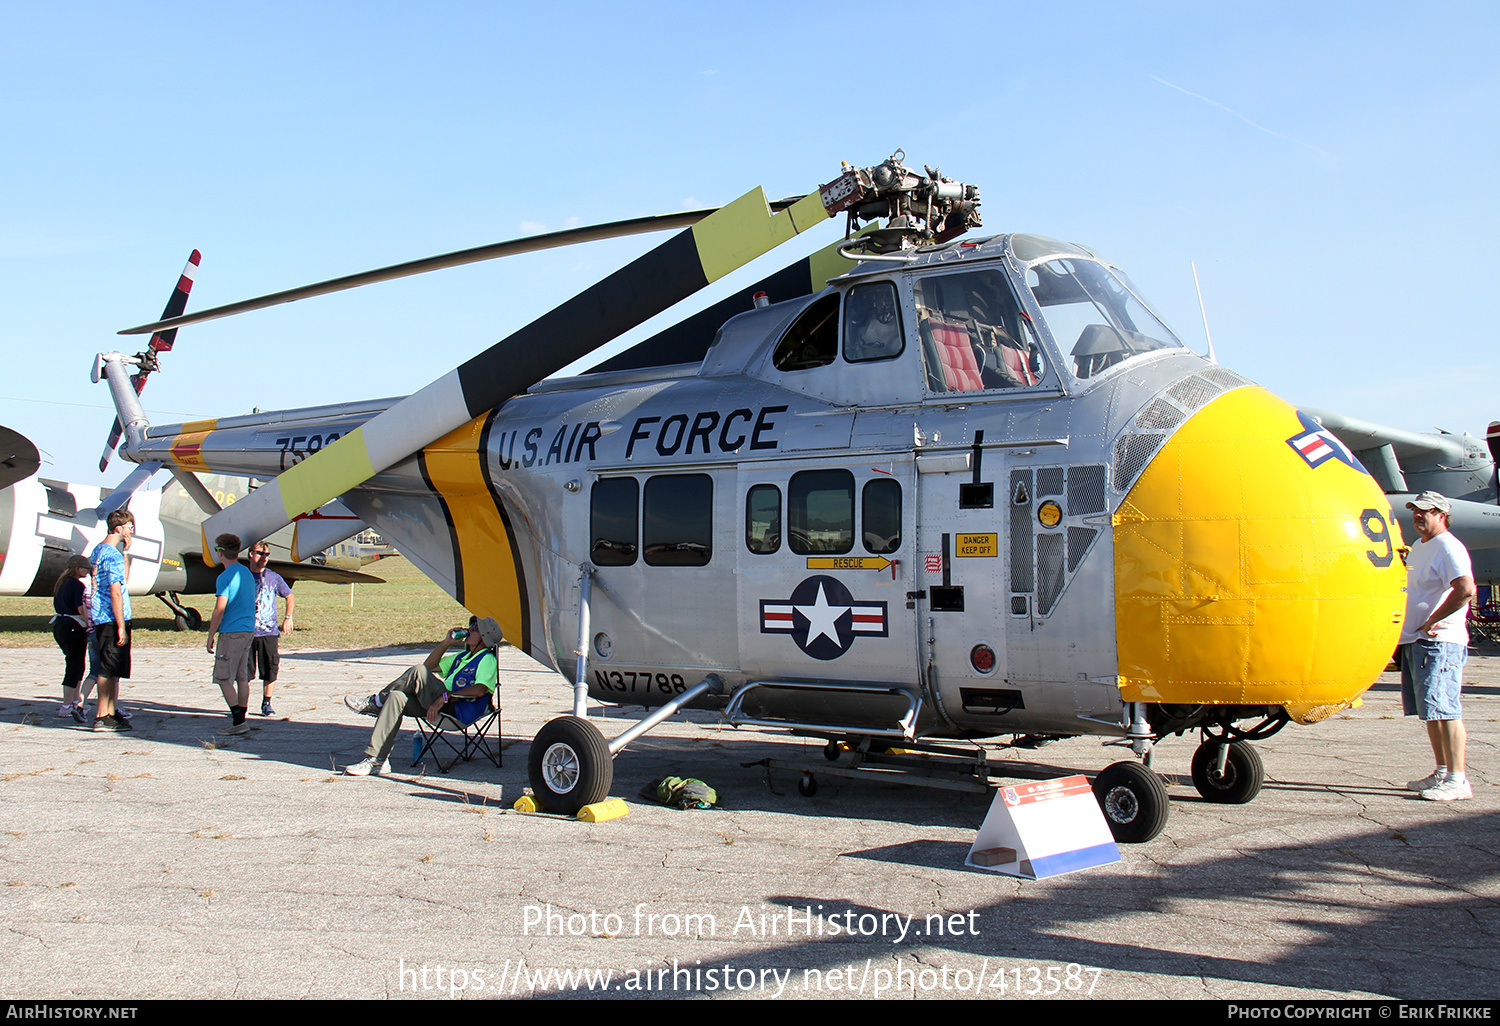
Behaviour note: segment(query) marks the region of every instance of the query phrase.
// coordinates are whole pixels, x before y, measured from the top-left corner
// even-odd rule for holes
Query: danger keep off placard
[[[1086,777],[1080,775],[1001,787],[996,792],[989,811],[966,860],[968,866],[1029,879],[1039,879],[1120,861],[1120,854]]]

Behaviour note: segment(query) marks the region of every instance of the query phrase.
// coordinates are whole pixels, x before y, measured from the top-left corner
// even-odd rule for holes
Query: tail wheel
[[[1195,752],[1191,764],[1191,775],[1196,789],[1206,801],[1222,804],[1246,804],[1258,795],[1264,780],[1263,762],[1257,750],[1245,742],[1234,742],[1229,745],[1223,772],[1219,773],[1217,767],[1222,741],[1204,741]]]
[[[1164,782],[1154,771],[1134,761],[1123,761],[1108,766],[1096,776],[1093,791],[1116,841],[1122,843],[1144,843],[1156,837],[1166,825],[1170,809],[1168,796]]]
[[[548,721],[535,737],[529,752],[528,769],[531,786],[541,805],[549,811],[572,814],[607,797],[613,778],[613,765],[606,741],[596,728],[584,718],[568,716]]]

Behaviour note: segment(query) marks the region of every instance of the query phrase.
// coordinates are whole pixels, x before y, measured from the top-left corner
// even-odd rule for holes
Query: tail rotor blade
[[[175,318],[183,313],[202,257],[196,248],[190,255],[177,284],[163,311],[162,319]],[[147,377],[155,365],[155,354],[172,350],[175,341],[176,329],[172,328],[153,334],[148,344],[147,355],[143,353],[141,370],[130,378],[137,395],[142,394]],[[123,427],[117,416],[109,432],[107,443],[99,464],[100,472],[106,470],[123,433]]]

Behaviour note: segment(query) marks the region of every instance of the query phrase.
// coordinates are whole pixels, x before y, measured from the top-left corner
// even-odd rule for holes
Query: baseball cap
[[[1413,509],[1434,510],[1447,514],[1451,513],[1451,507],[1448,499],[1434,491],[1425,491],[1406,504],[1407,508]]]

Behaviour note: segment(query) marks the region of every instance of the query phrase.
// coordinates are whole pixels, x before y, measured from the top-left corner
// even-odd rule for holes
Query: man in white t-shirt
[[[1437,765],[1431,776],[1407,784],[1427,800],[1446,801],[1472,798],[1472,791],[1465,770],[1466,731],[1463,724],[1460,697],[1463,667],[1467,659],[1468,635],[1466,626],[1467,606],[1476,593],[1470,558],[1465,548],[1449,530],[1450,502],[1438,493],[1427,490],[1408,503],[1419,538],[1407,558],[1408,578],[1405,618],[1400,638],[1404,714],[1417,715],[1424,721]]]

